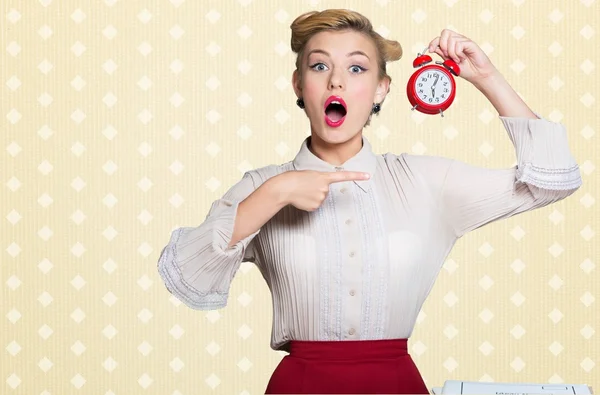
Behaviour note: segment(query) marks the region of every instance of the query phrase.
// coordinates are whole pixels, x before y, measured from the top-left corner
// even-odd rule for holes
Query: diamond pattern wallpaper
[[[295,57],[290,48],[290,22],[303,11],[350,7],[368,16],[381,35],[398,40],[405,50],[402,59],[387,66],[393,84],[381,112],[364,131],[375,151],[449,156],[483,167],[507,167],[515,164],[515,152],[492,105],[468,82],[458,79],[456,100],[443,118],[410,111],[405,89],[415,56],[446,27],[474,39],[533,110],[568,127],[570,145],[581,168],[583,187],[564,201],[478,229],[463,237],[451,252],[419,316],[408,348],[430,389],[448,379],[585,383],[600,390],[600,304],[599,249],[595,232],[600,226],[598,171],[599,93],[600,2],[596,0],[432,0],[416,1],[150,0],[144,1],[2,0],[0,7],[0,100],[2,152],[0,299],[0,373],[2,394],[170,394],[260,394],[284,353],[269,349],[272,311],[270,291],[256,267],[245,261],[233,280],[227,308],[211,311],[190,310],[167,291],[156,270],[159,254],[176,227],[200,225],[211,205],[249,169],[290,161],[309,132],[308,119],[296,105],[291,80]]]

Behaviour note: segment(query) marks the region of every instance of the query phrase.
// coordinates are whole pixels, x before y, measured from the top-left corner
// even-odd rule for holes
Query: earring
[[[303,100],[302,98],[298,98],[296,102],[297,106],[302,109],[304,109],[305,105]]]
[[[372,109],[372,114],[377,114],[381,109],[381,105],[378,103],[374,103]]]

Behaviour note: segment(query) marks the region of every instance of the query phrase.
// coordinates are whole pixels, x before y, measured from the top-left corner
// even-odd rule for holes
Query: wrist
[[[473,85],[485,95],[489,92],[491,92],[506,82],[503,75],[496,69],[494,71],[487,75],[478,79],[473,81]]]
[[[268,187],[269,194],[272,198],[272,202],[279,208],[283,208],[290,203],[290,193],[287,181],[287,173],[282,173],[268,179],[264,184],[267,189]]]

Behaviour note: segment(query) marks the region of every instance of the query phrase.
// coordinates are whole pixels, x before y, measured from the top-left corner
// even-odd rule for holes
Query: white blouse
[[[224,196],[213,203],[204,222],[195,227],[183,227],[175,230],[160,255],[158,269],[167,289],[190,308],[202,310],[220,309],[226,306],[231,282],[242,261],[253,261],[261,272],[272,294],[273,315],[271,349],[286,350],[290,340],[347,340],[409,338],[420,310],[446,258],[457,240],[467,232],[494,221],[551,204],[572,194],[582,183],[579,168],[570,151],[564,126],[544,119],[499,117],[516,149],[517,167],[505,169],[490,169],[474,167],[459,161],[442,157],[405,154],[375,154],[364,135],[362,150],[338,168],[318,158],[308,148],[309,136],[302,144],[295,160],[279,165],[270,165],[247,172]],[[325,171],[348,170],[369,172],[370,180],[333,183],[326,199],[317,211],[307,212],[289,205],[282,209],[260,229],[227,249],[232,235],[238,204],[266,180],[282,172],[307,169]]]

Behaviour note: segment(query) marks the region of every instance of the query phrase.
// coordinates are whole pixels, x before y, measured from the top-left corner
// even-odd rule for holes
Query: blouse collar
[[[372,151],[372,147],[367,139],[363,134],[362,139],[363,145],[360,151],[355,155],[339,166],[335,166],[321,159],[312,153],[308,147],[311,138],[309,135],[303,142],[299,151],[293,161],[294,170],[312,170],[328,172],[329,171],[340,171],[338,170],[365,172],[369,173],[372,177],[367,180],[358,180],[354,181],[356,185],[366,192],[370,181],[374,175],[377,163],[376,156]]]

